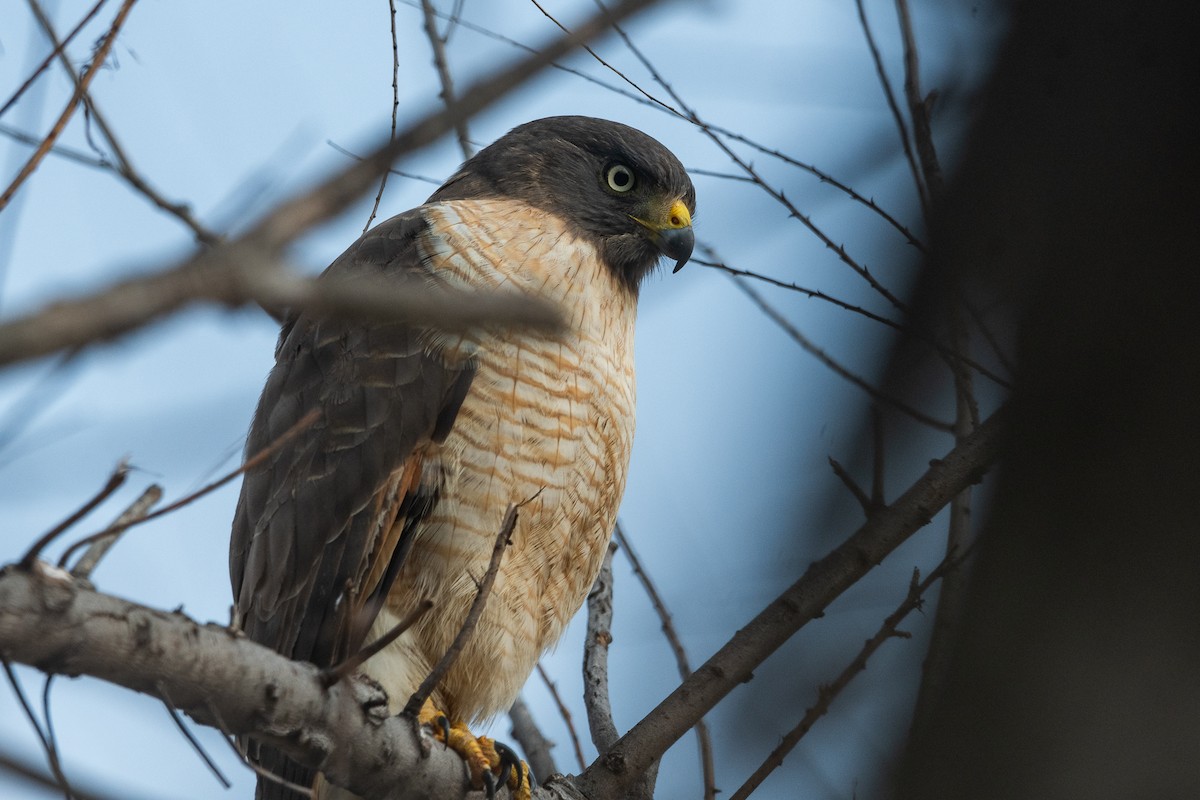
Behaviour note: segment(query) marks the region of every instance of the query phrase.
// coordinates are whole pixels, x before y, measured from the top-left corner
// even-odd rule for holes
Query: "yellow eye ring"
[[[635,176],[633,170],[629,167],[623,164],[614,164],[607,169],[606,174],[606,179],[608,187],[615,192],[620,193],[625,193],[633,189],[635,184]]]

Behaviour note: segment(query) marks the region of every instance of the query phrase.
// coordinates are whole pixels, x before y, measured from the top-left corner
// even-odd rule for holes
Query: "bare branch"
[[[916,191],[924,212],[928,215],[929,200],[926,186],[913,154],[907,125],[901,112],[865,13],[863,0],[856,0],[860,23],[888,105],[898,130],[904,155],[911,171]]]
[[[642,564],[618,521],[614,533],[615,539],[627,557],[636,576],[640,581],[660,619],[663,632],[674,655],[681,680],[686,680],[692,673],[685,649],[675,629],[671,615],[649,575]],[[708,727],[702,717],[696,724],[697,741],[702,770],[705,800],[715,800],[717,792],[712,742]]]
[[[0,655],[0,663],[12,690],[18,702],[44,749],[47,761],[53,775],[55,786],[65,794],[67,800],[71,800],[73,792],[70,784],[62,770],[61,763],[49,719],[45,731],[41,726],[12,667],[7,655]],[[50,680],[52,676],[47,676],[47,688]]]
[[[925,182],[932,200],[936,202],[944,192],[944,182],[932,135],[929,110],[933,97],[923,97],[920,90],[918,53],[907,0],[895,0],[903,40],[905,71],[905,92],[913,125],[913,135]]]
[[[579,768],[581,772],[585,769],[586,765],[579,736],[575,727],[570,710],[563,701],[553,680],[539,661],[536,667],[538,673],[551,696],[568,731]]]
[[[107,171],[112,169],[112,165],[88,153],[56,143],[49,151],[49,155],[54,155],[90,168]],[[36,148],[42,144],[42,138],[34,136],[6,124],[0,123],[0,133],[17,142]]]
[[[975,433],[940,460],[934,461],[927,472],[891,505],[879,511],[842,544],[810,566],[804,575],[736,634],[733,638],[580,776],[577,783],[587,797],[612,797],[631,786],[646,768],[739,683],[749,680],[755,668],[806,623],[822,614],[827,605],[858,580],[922,526],[964,488],[979,481],[996,459],[1006,414],[1003,408],[982,424]]]
[[[826,302],[898,331],[910,334],[934,348],[949,364],[960,363],[978,372],[1003,388],[1012,388],[1007,380],[980,363],[943,344],[934,336],[921,330],[916,330],[910,325],[893,320],[823,292],[755,272],[734,267],[718,259],[712,247],[701,243],[700,250],[709,254],[712,260],[692,258],[688,263],[715,269],[728,274],[762,282],[805,295],[810,298]]]
[[[322,680],[329,686],[351,675],[365,662],[390,644],[411,627],[435,605],[432,600],[424,599],[400,621],[376,640],[363,647],[357,652],[337,665],[323,671]]]
[[[22,84],[0,108],[0,116],[4,115],[23,95],[42,73],[47,69],[49,65],[79,33],[95,16],[108,0],[97,0],[76,25],[62,41],[54,42],[54,48],[32,72]]]
[[[827,713],[833,701],[858,674],[865,670],[869,659],[883,643],[892,638],[909,638],[910,634],[898,630],[898,626],[910,612],[921,608],[924,594],[934,583],[956,568],[962,561],[961,557],[948,556],[923,580],[918,583],[919,573],[915,570],[905,600],[887,617],[877,633],[867,640],[857,655],[833,681],[818,688],[817,699],[797,725],[785,735],[780,743],[746,781],[731,795],[730,800],[746,800],[775,768],[781,765],[784,759],[819,719]]]
[[[614,546],[610,544],[605,553],[599,574],[587,598],[587,625],[585,639],[583,668],[584,686],[584,702],[593,743],[599,752],[603,753],[617,741],[619,736],[612,718],[612,711],[608,688],[608,676],[607,653],[612,640],[612,561]]]
[[[71,545],[60,558],[57,566],[62,569],[75,551],[83,547],[92,545],[109,538],[132,526],[139,525],[170,513],[219,488],[263,461],[289,440],[313,425],[321,415],[318,409],[312,409],[274,441],[247,460],[239,467],[221,478],[182,498],[152,513],[146,514],[123,523],[121,517],[112,525]]]
[[[156,689],[173,722],[179,731],[224,789],[228,790],[232,785],[190,730],[172,701],[166,688],[161,681],[156,683]]]
[[[164,490],[159,486],[153,483],[104,530],[106,535],[95,538],[84,553],[71,569],[72,577],[83,580],[88,580],[98,563],[126,529],[147,515],[150,508],[161,499]]]
[[[511,735],[519,743],[537,782],[545,781],[549,776],[558,773],[551,751],[554,743],[545,737],[536,723],[527,705],[522,698],[518,697],[511,706],[508,713],[512,724]]]
[[[491,106],[514,88],[578,46],[594,38],[631,15],[655,4],[658,0],[622,0],[606,11],[598,13],[587,19],[571,33],[552,40],[546,47],[468,88],[451,109],[430,113],[364,157],[363,161],[321,183],[301,196],[280,206],[251,229],[244,239],[272,250],[281,248],[314,225],[342,211],[352,202],[398,157],[434,142],[458,123]]]
[[[561,325],[558,311],[533,298],[517,295],[481,294],[436,289],[368,276],[334,282],[293,274],[262,250],[243,244],[236,247],[220,246],[164,272],[123,281],[85,297],[55,302],[37,312],[0,324],[0,365],[32,359],[61,350],[118,337],[198,301],[206,300],[234,307],[250,304],[319,316],[397,321],[451,330],[482,324],[519,324],[553,331]]]
[[[937,430],[952,431],[951,424],[932,417],[893,396],[886,394],[835,360],[815,344],[769,303],[743,279],[737,276],[731,276],[731,280],[745,294],[773,321],[806,351],[815,357],[837,374],[860,388],[877,401],[886,403],[916,420]]]
[[[313,798],[313,792],[311,787],[303,786],[287,780],[253,762],[247,755],[244,748],[240,746],[235,736],[229,732],[219,713],[211,704],[206,704],[206,710],[212,718],[215,727],[222,732],[223,737],[237,756],[242,764],[266,779],[308,798]]]
[[[399,74],[399,53],[396,23],[396,13],[395,0],[389,0],[389,17],[392,54],[392,103],[390,123],[389,140],[395,140],[397,128],[399,104],[398,78]],[[369,229],[377,214],[391,171],[387,170],[381,175],[379,187],[367,220],[363,228],[364,233]]]
[[[859,504],[868,519],[878,507],[873,498],[867,494],[848,472],[843,465],[832,456],[828,456],[828,461],[835,475],[850,492]]]
[[[862,204],[875,213],[904,236],[908,242],[922,252],[926,251],[924,244],[904,225],[875,203],[873,199],[865,197],[843,182],[816,166],[788,155],[777,149],[760,143],[742,134],[702,118],[699,123],[702,127],[728,138],[746,145],[759,152],[814,175],[822,182],[842,191],[853,200]],[[567,65],[555,63],[549,66],[637,103],[687,120],[681,112],[647,91],[593,53],[594,57],[636,91],[630,91]],[[526,52],[536,52],[534,48],[490,29],[435,10],[435,15],[478,34]],[[721,174],[722,177],[754,183],[752,177]],[[420,0],[400,0],[413,8],[421,8]],[[693,174],[714,174],[704,170],[690,169]]]
[[[440,186],[444,181],[427,176],[391,168],[387,171],[389,175],[394,175],[427,183],[436,186]],[[361,161],[363,157],[353,152],[331,140],[327,139],[326,144],[343,155],[356,160]]]
[[[480,581],[478,590],[459,631],[445,653],[407,702],[403,712],[413,718],[417,717],[425,701],[432,693],[456,661],[474,630],[482,613],[517,521],[520,503],[508,506],[495,542],[488,568]]]
[[[869,269],[852,258],[843,245],[836,243],[806,215],[801,212],[786,196],[783,191],[770,186],[751,164],[740,156],[709,127],[662,76],[654,65],[635,44],[619,24],[614,23],[613,27],[631,52],[648,70],[655,81],[666,91],[682,110],[682,116],[694,124],[732,161],[768,194],[787,209],[790,216],[798,220],[844,263],[857,273],[878,293],[899,310],[906,311],[906,306],[871,274]],[[594,0],[601,9],[605,7],[601,0]],[[604,66],[610,66],[602,60]]]
[[[453,84],[446,57],[445,48],[446,40],[437,32],[435,10],[430,0],[421,0],[421,7],[423,15],[423,28],[431,46],[435,67],[441,87],[439,96],[448,108],[454,107],[455,99]],[[470,159],[474,153],[470,140],[466,119],[460,119],[455,127],[457,137],[464,159]]]
[[[91,498],[78,509],[36,541],[23,556],[19,563],[21,569],[29,569],[45,548],[56,538],[97,507],[123,484],[128,475],[129,469],[127,461],[123,459],[118,464],[103,487]]]
[[[616,545],[611,542],[603,559],[601,569],[587,599],[587,628],[585,636],[583,671],[584,683],[584,702],[593,742],[604,760],[609,749],[619,738],[613,719],[608,683],[608,649],[612,642],[613,588],[612,560]],[[655,759],[643,772],[628,792],[626,800],[652,800],[659,761]]]
[[[358,677],[324,688],[316,666],[294,662],[221,626],[197,623],[180,613],[165,613],[96,592],[57,569],[36,561],[32,572],[10,567],[0,572],[0,647],[13,661],[33,665],[50,674],[87,674],[161,699],[160,687],[165,688],[175,706],[202,724],[213,724],[211,708],[219,712],[224,730],[234,735],[249,735],[283,751],[299,763],[321,771],[332,782],[360,796],[385,800],[412,800],[434,796],[448,800],[465,800],[469,793],[465,766],[457,754],[440,747],[424,753],[411,722],[387,714],[387,699],[376,684]]]
[[[54,790],[61,790],[61,786],[53,775],[45,773],[27,762],[19,759],[0,751],[0,772],[5,773],[8,778],[16,777],[44,788]],[[73,800],[117,800],[115,796],[102,794],[95,790],[80,788],[77,780],[71,786]],[[132,800],[129,796],[123,794],[121,800]]]
[[[0,196],[0,212],[6,207],[19,188],[35,170],[63,131],[81,102],[84,94],[106,59],[117,36],[136,0],[124,0],[104,38],[84,72],[76,89],[50,131],[35,152]]]
[[[346,169],[266,215],[241,238],[219,246],[161,274],[118,284],[90,298],[56,304],[34,314],[0,325],[0,364],[37,357],[61,349],[123,334],[199,299],[239,304],[253,301],[268,308],[298,308],[302,305],[315,312],[330,301],[330,295],[347,287],[324,282],[319,285],[289,276],[278,265],[278,253],[301,233],[347,208],[397,157],[432,143],[459,121],[492,105],[511,90],[584,41],[599,35],[613,24],[654,4],[657,0],[623,0],[607,12],[594,14],[572,34],[558,37],[545,48],[467,89],[453,108],[429,114]],[[407,319],[417,324],[417,317],[430,324],[458,316],[457,303],[438,303],[435,297],[422,297],[414,302],[415,293],[406,289],[407,298],[377,282],[373,289],[359,292],[348,305],[360,314],[367,308],[395,320],[398,305],[409,304]],[[349,297],[332,303],[345,313]],[[429,314],[430,304],[440,306],[437,313]]]

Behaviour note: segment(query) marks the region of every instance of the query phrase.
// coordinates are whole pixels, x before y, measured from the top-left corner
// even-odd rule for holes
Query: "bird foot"
[[[466,724],[460,721],[451,723],[443,713],[426,700],[418,716],[418,721],[432,729],[436,738],[445,743],[448,748],[458,753],[467,764],[473,788],[485,790],[489,800],[494,799],[497,787],[507,785],[514,800],[531,800],[531,782],[529,768],[509,747],[486,736],[477,736],[471,733]]]

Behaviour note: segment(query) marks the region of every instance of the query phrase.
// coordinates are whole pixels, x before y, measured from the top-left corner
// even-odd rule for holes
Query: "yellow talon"
[[[531,800],[531,778],[528,766],[524,760],[520,760],[516,771],[509,778],[508,785],[512,791],[514,800]]]
[[[474,736],[463,721],[447,724],[447,717],[427,699],[418,714],[418,722],[433,729],[435,738],[445,743],[448,748],[458,753],[468,765],[472,787],[478,789],[484,787],[484,772],[499,774],[503,761],[494,740],[486,736]],[[511,791],[513,800],[531,800],[531,785],[529,768],[524,761],[518,761],[516,768],[509,771],[507,783]]]

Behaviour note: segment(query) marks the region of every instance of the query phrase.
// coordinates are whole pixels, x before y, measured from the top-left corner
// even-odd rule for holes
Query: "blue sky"
[[[621,519],[675,615],[693,664],[698,664],[856,523],[854,504],[828,469],[827,456],[854,461],[863,394],[799,349],[721,274],[696,266],[652,277],[644,289],[638,327],[638,435]],[[347,164],[340,148],[361,153],[386,136],[391,109],[392,54],[387,3],[241,2],[179,3],[141,0],[91,90],[139,173],[213,229],[236,232],[274,204]],[[122,456],[137,468],[125,488],[77,528],[79,535],[100,528],[152,481],[176,499],[235,466],[259,389],[271,362],[277,326],[260,311],[197,307],[111,344],[93,347],[65,367],[49,359],[0,371],[0,561],[7,561],[95,492]],[[919,211],[852,3],[712,2],[666,3],[627,26],[635,41],[701,116],[836,175],[920,231]],[[194,248],[188,231],[107,172],[52,155],[0,217],[0,314],[6,317],[164,265]],[[768,663],[713,714],[719,786],[729,793],[748,774],[904,594],[912,567],[936,564],[939,530],[918,536]],[[54,721],[68,772],[129,797],[247,797],[254,780],[210,730],[196,733],[236,786],[227,793],[212,779],[157,703],[93,681],[58,679],[53,694]],[[923,638],[888,644],[856,685],[756,796],[848,797],[874,785],[908,719]],[[103,590],[206,620],[228,619],[227,541],[237,486],[227,487],[165,519],[130,532],[94,575]],[[839,296],[883,314],[891,309],[762,189],[740,180],[697,174],[697,235],[730,264]],[[699,131],[665,113],[553,69],[471,123],[471,139],[483,145],[524,120],[561,113],[608,117],[642,128],[672,148],[690,170],[738,171]],[[740,147],[771,184],[897,292],[906,289],[917,263],[912,246],[874,214],[809,174]],[[673,664],[649,605],[619,554],[612,674],[617,725],[627,729],[678,683]],[[925,85],[960,98],[978,83],[998,23],[985,10],[935,2],[914,5]],[[886,355],[887,329],[816,300],[763,286],[772,303],[830,354],[870,378]],[[418,9],[397,3],[401,123],[436,104],[438,89]],[[0,103],[48,51],[23,3],[6,0],[0,35]],[[556,33],[537,7],[521,0],[465,0],[464,20],[531,46]],[[448,41],[449,64],[460,87],[520,55],[512,46],[460,26]],[[298,268],[318,272],[362,231],[374,193],[292,249]],[[69,82],[56,64],[0,123],[40,136],[69,97]],[[581,626],[575,625],[546,663],[586,739],[580,687]],[[663,797],[700,796],[694,744],[689,737],[668,754],[659,780]],[[575,771],[565,731],[536,675],[526,694],[565,771]],[[36,756],[37,744],[9,691],[0,691],[0,741],[7,752]],[[462,157],[451,137],[397,164],[397,168],[440,180]],[[895,87],[902,79],[893,3],[866,3]],[[931,437],[922,450],[894,455],[892,492],[916,478],[925,461],[949,449],[948,437]],[[433,186],[393,175],[380,205],[383,218],[421,203]],[[597,45],[604,58],[653,94],[663,94],[615,36]],[[119,4],[112,0],[68,52],[81,65]],[[32,150],[0,134],[0,174],[5,185]],[[45,2],[60,33],[70,29],[91,3]],[[82,116],[76,115],[59,144],[94,157]],[[592,13],[593,3],[563,0],[544,5],[567,24]],[[582,53],[563,63],[610,83],[621,81]],[[936,119],[950,153],[962,119],[949,113]],[[21,669],[27,692],[40,694],[38,675]],[[927,406],[947,415],[947,396],[929,396]]]

